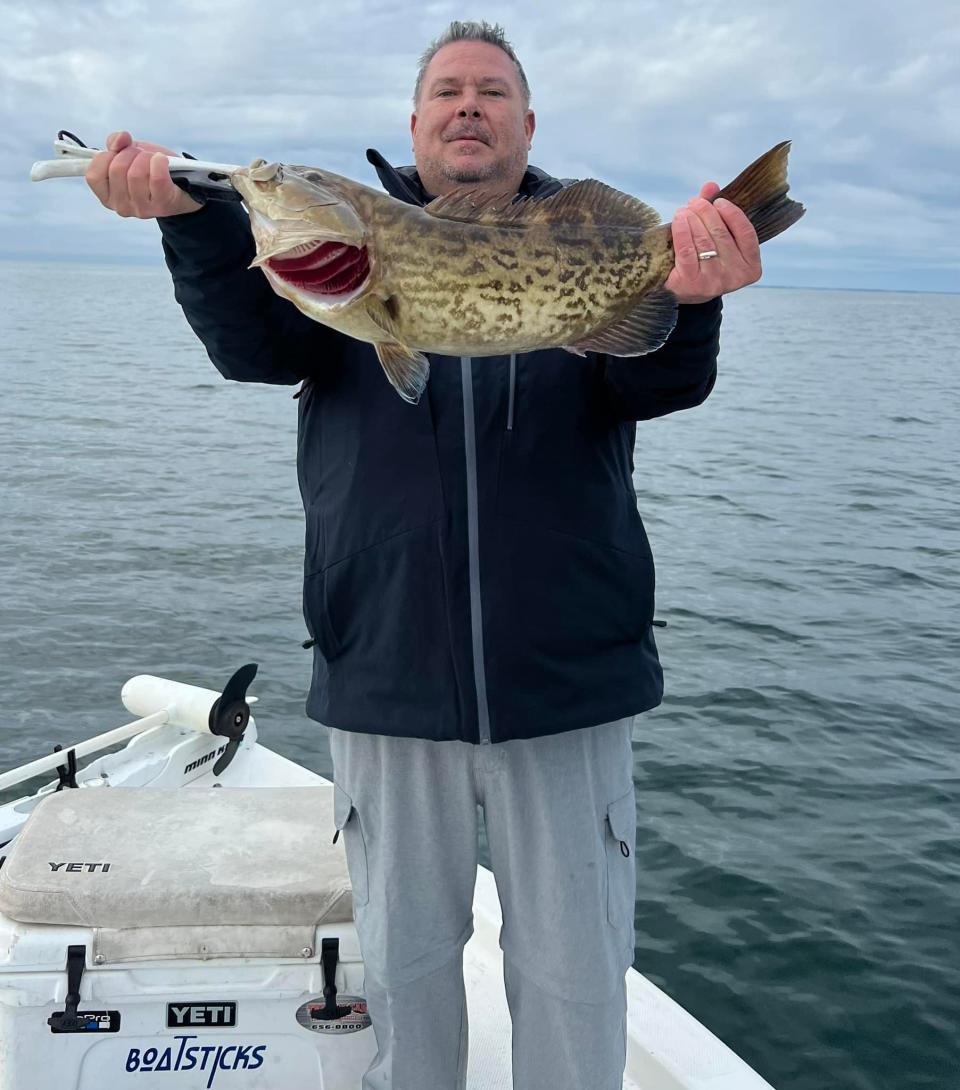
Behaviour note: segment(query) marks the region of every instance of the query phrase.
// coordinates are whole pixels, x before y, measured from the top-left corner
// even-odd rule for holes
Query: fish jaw
[[[250,168],[237,171],[230,177],[247,204],[257,253],[250,267],[260,267],[276,291],[283,285],[283,295],[298,304],[309,302],[311,311],[339,310],[355,301],[370,285],[373,264],[369,234],[365,224],[338,183],[344,180],[312,169],[308,177],[298,169],[255,161]]]
[[[283,294],[299,305],[301,301],[311,303],[311,309],[336,311],[352,303],[369,287],[372,277],[373,261],[369,242],[358,246],[342,238],[330,237],[330,231],[318,234],[315,228],[305,230],[299,225],[274,224],[257,212],[251,212],[251,222],[258,253],[250,267],[260,267],[275,290],[282,284],[285,289]]]

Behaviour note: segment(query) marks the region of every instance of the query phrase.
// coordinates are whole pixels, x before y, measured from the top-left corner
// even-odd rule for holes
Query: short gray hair
[[[521,64],[511,44],[506,38],[504,29],[498,24],[491,25],[485,21],[452,21],[444,32],[431,43],[421,56],[414,92],[414,105],[418,103],[426,70],[431,60],[442,47],[456,41],[479,41],[493,45],[501,49],[513,62],[517,71],[523,93],[525,106],[529,108],[530,98],[530,87]]]

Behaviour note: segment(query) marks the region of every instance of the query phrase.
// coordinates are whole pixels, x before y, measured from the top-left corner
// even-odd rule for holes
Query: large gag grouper
[[[416,403],[426,384],[429,367],[425,352],[459,356],[490,356],[560,347],[581,355],[589,351],[619,356],[643,355],[662,345],[675,325],[678,301],[663,287],[674,265],[671,228],[645,203],[594,180],[579,181],[542,200],[459,190],[419,208],[325,170],[258,161],[229,175],[249,211],[257,251],[253,265],[261,268],[274,290],[313,319],[373,345],[388,378],[403,398]],[[743,209],[763,242],[785,230],[804,214],[803,206],[787,197],[788,140],[765,153],[718,194]]]

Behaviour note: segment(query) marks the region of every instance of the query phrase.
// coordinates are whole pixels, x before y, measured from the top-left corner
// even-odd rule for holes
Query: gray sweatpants
[[[467,1022],[462,965],[463,947],[472,933],[472,907],[478,859],[478,805],[483,809],[492,866],[503,913],[504,980],[511,1021],[514,1090],[620,1090],[625,1062],[626,972],[633,960],[634,936],[636,807],[632,771],[632,719],[552,736],[487,745],[421,740],[330,730],[338,829],[343,829],[359,939],[365,965],[365,992],[379,1051],[362,1082],[362,1090],[464,1090],[467,1064]]]

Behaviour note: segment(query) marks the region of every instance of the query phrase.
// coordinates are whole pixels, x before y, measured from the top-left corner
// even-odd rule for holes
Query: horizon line
[[[18,262],[34,264],[88,265],[123,267],[165,268],[162,257],[152,258],[145,256],[94,256],[76,255],[57,257],[49,255],[28,255],[16,252],[8,253],[0,252],[0,262]],[[932,288],[925,289],[911,288],[852,286],[766,283],[758,282],[748,287],[770,290],[835,291],[900,294],[943,295],[960,295],[960,289]]]

